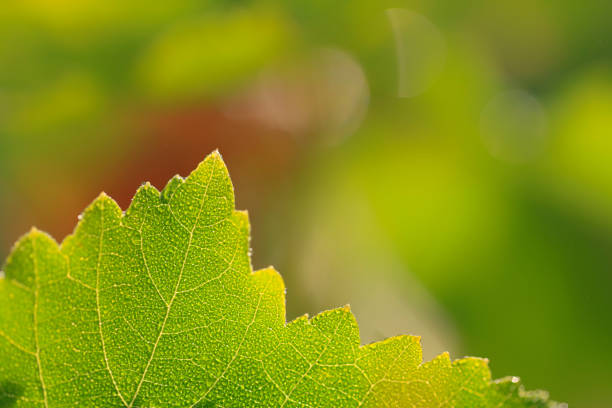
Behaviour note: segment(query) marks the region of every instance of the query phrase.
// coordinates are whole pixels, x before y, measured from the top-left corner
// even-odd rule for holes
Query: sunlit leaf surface
[[[77,406],[126,407],[361,407],[553,407],[544,393],[526,393],[515,378],[492,382],[486,360],[471,357],[452,362],[446,353],[423,365],[419,337],[401,336],[361,347],[357,323],[348,306],[285,323],[285,287],[279,274],[272,268],[252,272],[249,251],[249,225],[247,213],[234,210],[234,193],[226,167],[217,152],[212,154],[187,178],[174,177],[162,192],[145,183],[137,192],[129,209],[124,214],[114,201],[103,193],[85,210],[76,229],[59,247],[48,235],[34,229],[16,244],[5,266],[5,276],[0,281],[0,406],[43,407]]]

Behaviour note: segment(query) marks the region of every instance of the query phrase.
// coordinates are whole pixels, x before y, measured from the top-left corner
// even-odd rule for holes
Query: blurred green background
[[[402,333],[422,335],[426,359],[448,349],[454,357],[473,355],[489,357],[494,376],[520,375],[529,388],[547,388],[555,399],[585,408],[612,406],[612,23],[612,1],[526,0],[502,1],[301,1],[177,0],[170,2],[71,0],[4,0],[0,11],[0,254],[4,259],[14,241],[33,224],[61,239],[71,232],[82,209],[103,189],[126,208],[135,189],[147,179],[160,189],[175,172],[185,175],[216,147],[227,162],[237,191],[237,207],[250,211],[254,267],[275,265],[287,281],[288,318],[350,303],[361,326],[363,343]]]

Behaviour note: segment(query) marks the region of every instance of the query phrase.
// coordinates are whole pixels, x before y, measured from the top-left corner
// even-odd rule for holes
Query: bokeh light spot
[[[426,91],[443,69],[446,53],[446,48],[444,40],[438,28],[422,15],[405,9],[394,8],[386,11],[394,32],[397,50],[398,66],[398,96],[403,97],[414,97]]]

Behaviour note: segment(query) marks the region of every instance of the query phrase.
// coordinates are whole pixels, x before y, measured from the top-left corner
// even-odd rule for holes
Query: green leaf
[[[285,323],[285,287],[279,274],[272,268],[252,272],[249,253],[249,225],[247,213],[234,210],[234,194],[227,170],[218,153],[213,153],[186,179],[175,177],[161,193],[149,184],[142,185],[125,214],[105,193],[99,196],[84,212],[76,229],[59,247],[51,237],[34,229],[16,244],[5,266],[5,277],[0,280],[0,406],[37,407],[91,406],[112,407],[360,407],[551,407],[544,393],[526,393],[514,378],[492,383],[486,359],[467,358],[451,362],[447,353],[423,365],[418,337],[400,336],[361,347],[357,324],[348,306]]]

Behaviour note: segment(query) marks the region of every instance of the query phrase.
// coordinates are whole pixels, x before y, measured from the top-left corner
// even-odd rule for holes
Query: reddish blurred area
[[[184,108],[174,108],[170,110],[141,112],[136,114],[131,127],[133,135],[139,135],[138,147],[129,154],[129,159],[120,162],[116,173],[108,178],[115,181],[106,189],[125,209],[134,191],[134,186],[146,180],[161,189],[174,174],[187,176],[209,152],[218,149],[231,172],[239,207],[259,209],[278,188],[289,181],[292,173],[299,167],[299,152],[296,140],[291,134],[266,127],[257,120],[231,118],[224,111],[212,106],[192,106]]]
[[[266,213],[268,204],[291,179],[291,174],[300,167],[300,152],[297,139],[287,132],[267,127],[255,119],[230,117],[220,108],[205,104],[198,105],[138,111],[127,120],[126,131],[132,139],[122,147],[118,158],[116,151],[105,152],[91,159],[90,165],[104,169],[103,172],[82,169],[79,175],[62,173],[53,175],[53,168],[40,169],[39,175],[43,174],[49,182],[24,185],[19,195],[13,194],[11,203],[16,207],[8,211],[13,219],[9,225],[21,228],[26,224],[36,225],[60,240],[72,231],[76,223],[76,216],[101,190],[113,197],[124,211],[128,207],[137,187],[147,180],[161,190],[175,173],[186,177],[208,153],[218,149],[231,172],[237,198],[237,208],[249,209],[253,213]],[[53,211],[47,210],[48,202],[39,198],[52,195]],[[25,231],[14,231],[15,237]]]

